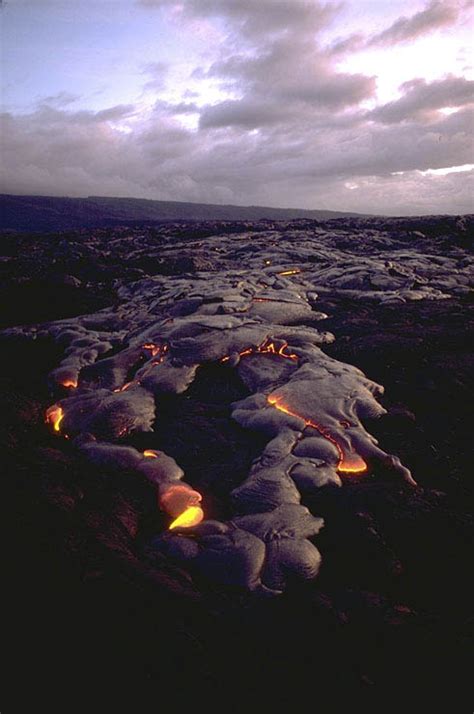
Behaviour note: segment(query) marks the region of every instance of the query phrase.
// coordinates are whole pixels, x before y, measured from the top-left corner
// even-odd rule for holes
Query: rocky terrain
[[[259,221],[186,223],[87,229],[71,233],[35,235],[6,233],[2,236],[2,377],[6,416],[2,434],[8,502],[14,517],[11,588],[15,618],[11,663],[44,689],[46,669],[53,668],[65,686],[78,687],[78,662],[85,680],[106,689],[120,677],[129,690],[146,695],[166,682],[180,701],[194,691],[222,700],[239,681],[235,698],[265,693],[268,702],[339,692],[348,697],[416,691],[428,699],[455,691],[460,702],[468,697],[468,627],[472,597],[468,584],[471,484],[469,470],[472,388],[472,216],[410,219],[348,218],[332,221]],[[42,643],[53,643],[53,654],[40,663]]]

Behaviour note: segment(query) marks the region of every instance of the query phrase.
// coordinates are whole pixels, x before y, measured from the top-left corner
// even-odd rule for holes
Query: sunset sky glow
[[[86,3],[71,0],[7,0],[1,5],[2,37],[2,176],[0,190],[5,193],[83,196],[92,195],[129,196],[169,200],[328,209],[390,214],[457,213],[473,212],[474,145],[473,3],[469,0],[347,0],[341,3],[300,0],[96,0]]]

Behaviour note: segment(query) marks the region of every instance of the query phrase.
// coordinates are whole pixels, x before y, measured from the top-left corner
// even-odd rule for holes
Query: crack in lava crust
[[[303,419],[306,425],[314,429],[335,446],[339,455],[339,461],[336,469],[340,472],[349,474],[364,473],[367,471],[368,467],[364,460],[358,454],[354,452],[348,455],[345,454],[340,444],[329,432],[327,428],[293,411],[281,402],[278,396],[268,396],[268,403],[280,411],[291,416]]]

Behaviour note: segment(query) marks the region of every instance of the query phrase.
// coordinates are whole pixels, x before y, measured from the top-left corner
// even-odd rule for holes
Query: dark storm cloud
[[[371,112],[371,118],[384,123],[394,123],[406,120],[421,119],[425,118],[429,119],[433,118],[433,111],[442,108],[463,106],[474,102],[474,81],[470,81],[460,77],[449,76],[443,79],[434,81],[430,83],[423,79],[416,79],[406,83],[399,88],[406,91],[400,99],[386,104]]]

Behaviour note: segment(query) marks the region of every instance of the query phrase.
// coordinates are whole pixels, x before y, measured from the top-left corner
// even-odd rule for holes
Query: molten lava
[[[126,383],[121,387],[114,389],[114,393],[126,391],[129,388],[135,384],[134,380]]]
[[[61,381],[61,386],[65,387],[66,388],[77,388],[78,384],[77,380],[69,379],[65,379],[62,383]]]
[[[196,506],[201,502],[202,498],[201,494],[193,489],[189,486],[182,484],[177,484],[172,486],[162,494],[159,500],[160,507],[175,519],[191,506]]]
[[[360,455],[355,452],[348,454],[349,455],[344,454],[342,461],[338,465],[338,470],[342,473],[364,473],[367,469],[367,465]]]
[[[283,340],[281,345],[278,347],[274,341],[266,340],[256,348],[248,348],[239,353],[240,358],[248,355],[255,354],[270,354],[297,361],[298,357],[295,353],[289,353],[285,352],[288,346],[287,342]],[[225,356],[219,362],[229,362],[230,356]]]
[[[285,358],[292,360],[297,360],[298,356],[293,353],[287,353],[284,351],[288,348],[288,344],[285,340],[280,347],[277,347],[275,343],[269,340],[268,340],[257,348],[257,352],[265,354],[274,354],[279,356]]]
[[[299,269],[290,269],[292,270],[288,270],[277,273],[277,275],[281,276],[285,276],[297,274],[301,272],[301,270]]]
[[[311,420],[304,417],[283,404],[278,396],[270,395],[267,398],[268,403],[283,413],[302,419],[306,425],[318,431],[321,435],[332,443],[337,449],[339,456],[339,461],[337,466],[337,470],[342,473],[364,473],[368,469],[367,465],[360,455],[354,452],[346,455],[338,441],[330,434],[327,428]]]
[[[149,458],[158,458],[158,453],[154,450],[148,449],[143,452],[143,456]]]
[[[165,355],[168,351],[169,347],[167,344],[163,345],[158,345],[154,343],[147,343],[142,345],[142,349],[149,351],[152,357],[159,356],[159,361],[155,362],[155,364],[161,363],[164,359]]]
[[[146,350],[151,352],[151,356],[155,356],[160,353],[161,349],[161,346],[153,343],[147,343],[143,345],[142,344],[142,348]]]
[[[170,487],[159,499],[160,507],[174,518],[169,527],[171,529],[179,527],[190,527],[196,525],[202,521],[204,517],[203,509],[199,505],[202,499],[201,494],[185,484],[177,484]]]
[[[58,405],[53,405],[47,409],[45,416],[46,423],[53,427],[53,432],[59,433],[61,423],[64,417],[64,413],[62,408]]]
[[[204,514],[202,509],[198,506],[190,506],[168,526],[170,530],[179,527],[191,527],[199,524],[203,520]]]

